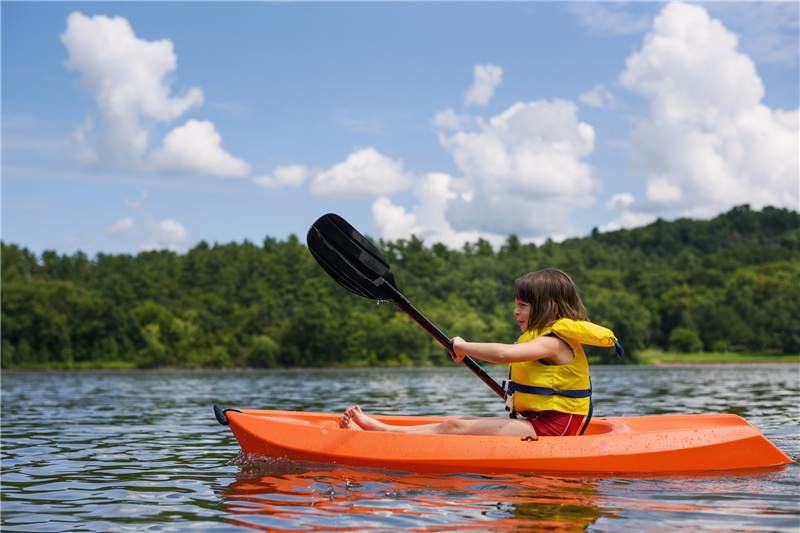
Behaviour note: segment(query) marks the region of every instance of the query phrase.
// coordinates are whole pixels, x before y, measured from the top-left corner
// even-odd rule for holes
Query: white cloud
[[[107,233],[113,236],[127,236],[131,235],[134,231],[134,223],[132,217],[126,217],[119,220],[112,226],[105,229]]]
[[[149,225],[150,233],[150,237],[148,241],[138,247],[140,251],[147,252],[157,250],[169,250],[173,252],[180,251],[180,245],[189,242],[192,238],[192,234],[187,230],[185,226],[179,222],[169,218],[158,222],[151,221]]]
[[[448,108],[445,110],[437,113],[432,120],[432,124],[438,128],[450,130],[470,129],[480,124],[479,119],[468,114],[460,115],[456,114],[452,108]]]
[[[477,132],[458,131],[451,135],[440,133],[440,141],[452,154],[457,165],[464,174],[459,187],[471,195],[471,202],[462,194],[447,204],[447,217],[457,231],[473,230],[504,235],[514,233],[529,237],[573,231],[568,222],[569,215],[575,208],[589,206],[594,200],[592,194],[599,186],[591,166],[581,160],[594,150],[594,129],[578,120],[576,104],[563,100],[516,103],[500,114],[493,117]]]
[[[625,209],[632,205],[635,201],[635,197],[631,194],[627,193],[623,193],[619,194],[615,194],[606,204],[606,208],[613,210],[620,210]]]
[[[222,150],[220,137],[210,121],[190,121],[165,135],[163,148],[153,150],[151,162],[147,161],[151,130],[157,124],[175,120],[191,108],[202,105],[205,96],[199,87],[189,88],[183,96],[172,96],[171,85],[178,65],[172,41],[165,39],[150,41],[138,38],[126,18],[99,16],[89,17],[79,12],[73,12],[67,18],[67,29],[60,37],[70,56],[64,66],[80,73],[82,84],[96,100],[106,130],[95,135],[104,141],[97,151],[88,148],[86,135],[92,128],[92,123],[86,123],[75,130],[70,141],[81,149],[76,157],[88,162],[99,160],[131,165],[138,170],[145,169],[156,170],[167,174],[192,175],[245,176],[251,171],[248,164]]]
[[[154,149],[151,155],[151,164],[154,169],[167,174],[195,176],[213,175],[227,177],[246,177],[250,172],[250,165],[238,158],[232,156],[221,148],[221,136],[217,133],[213,124],[209,121],[189,120],[185,125],[175,128],[164,137],[163,147]]]
[[[671,182],[668,176],[657,176],[653,175],[648,181],[646,187],[646,196],[649,200],[664,205],[677,205],[683,201],[683,192],[679,186]]]
[[[614,220],[605,225],[600,227],[599,230],[604,232],[613,231],[625,228],[632,228],[642,226],[652,222],[657,218],[654,214],[636,212],[636,208],[637,204],[634,195],[627,193],[620,193],[613,196],[606,204],[607,209],[615,211],[620,211],[621,215]]]
[[[365,197],[373,197],[388,194],[409,188],[414,183],[414,177],[412,173],[404,171],[402,159],[395,161],[381,154],[375,148],[370,147],[353,152],[344,162],[335,165],[328,170],[317,174],[311,182],[311,192],[316,196],[326,198]]]
[[[502,67],[490,64],[484,65],[474,65],[474,81],[472,85],[465,94],[465,105],[470,106],[487,106],[496,88],[502,81],[502,77],[503,71]]]
[[[450,110],[437,114],[432,123],[439,128],[439,141],[451,154],[463,176],[456,178],[444,173],[428,173],[413,190],[418,203],[409,210],[394,204],[387,198],[380,198],[373,205],[374,223],[384,238],[394,239],[415,234],[429,242],[441,242],[454,248],[482,237],[494,245],[502,244],[510,233],[516,234],[525,240],[537,240],[548,236],[573,234],[578,231],[569,222],[569,215],[576,209],[594,203],[593,193],[599,186],[591,166],[581,160],[594,151],[594,129],[578,120],[576,104],[564,100],[540,101],[515,104],[487,121],[477,117],[458,117]]]
[[[592,107],[599,108],[612,108],[616,107],[616,101],[612,93],[605,88],[602,84],[599,84],[594,86],[591,90],[579,96],[579,101]]]
[[[657,218],[655,215],[651,214],[632,211],[627,210],[623,210],[622,214],[612,221],[598,228],[600,232],[608,232],[623,229],[629,229],[643,226],[654,222]]]
[[[395,205],[386,197],[377,198],[372,207],[373,221],[383,239],[393,240],[408,238],[413,234],[429,243],[441,243],[451,248],[457,248],[468,242],[474,242],[482,237],[495,246],[501,245],[505,238],[488,232],[476,231],[456,231],[446,218],[445,213],[448,202],[460,196],[453,190],[454,179],[446,173],[429,173],[418,183],[415,192],[420,201],[409,213],[404,207]]]
[[[151,251],[165,249],[176,252],[180,251],[179,245],[188,242],[192,237],[191,233],[179,222],[171,219],[166,219],[161,222],[150,222],[150,240],[139,247],[140,251]]]
[[[95,96],[99,107],[108,124],[109,140],[112,150],[139,157],[146,152],[148,144],[148,129],[142,124],[142,120],[159,122],[175,119],[188,109],[203,102],[203,92],[197,87],[190,88],[183,97],[171,97],[168,76],[177,68],[177,60],[170,40],[147,41],[137,38],[127,20],[121,17],[110,18],[102,15],[88,17],[76,11],[67,17],[67,29],[60,37],[70,54],[65,66],[81,73],[83,85]]]
[[[420,228],[416,225],[417,220],[415,215],[408,213],[404,207],[394,205],[389,198],[385,196],[381,196],[373,202],[372,209],[373,221],[383,239],[392,240],[397,240],[402,238],[406,238],[413,234],[420,234]]]
[[[703,6],[673,3],[666,6],[655,20],[652,31],[645,37],[642,49],[629,57],[619,80],[623,86],[650,99],[650,118],[638,122],[633,137],[632,168],[647,175],[646,198],[629,206],[630,213],[660,213],[702,218],[712,216],[739,204],[749,203],[757,210],[767,205],[797,209],[800,178],[800,123],[798,111],[772,110],[761,103],[765,90],[752,60],[737,50],[737,38],[717,20],[711,19]]]
[[[172,219],[166,219],[156,224],[154,228],[156,236],[159,241],[171,244],[176,243],[174,244],[185,242],[190,238],[190,234],[182,224]]]
[[[252,181],[259,186],[269,189],[280,189],[288,187],[297,188],[309,177],[310,173],[309,169],[303,165],[289,165],[277,167],[273,172],[273,175],[263,175],[253,177]]]

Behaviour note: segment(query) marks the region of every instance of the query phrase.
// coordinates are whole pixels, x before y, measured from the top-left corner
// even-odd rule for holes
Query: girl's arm
[[[549,358],[559,361],[555,364],[565,364],[571,361],[574,356],[568,345],[562,340],[552,336],[543,336],[527,342],[518,344],[482,343],[468,342],[459,337],[452,338],[455,355],[454,362],[460,362],[467,355],[492,363],[506,364],[516,362],[529,361]]]

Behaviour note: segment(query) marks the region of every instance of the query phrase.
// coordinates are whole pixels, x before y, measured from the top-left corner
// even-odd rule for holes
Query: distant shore
[[[636,355],[636,362],[641,365],[677,365],[700,364],[750,364],[769,363],[800,364],[800,354],[781,355],[777,354],[753,354],[708,352],[694,353],[678,353],[654,351],[646,351]],[[117,361],[109,362],[92,362],[67,364],[32,365],[23,367],[6,368],[2,371],[32,371],[36,370],[49,371],[84,370],[139,370],[134,362]],[[250,370],[254,368],[240,367],[164,367],[160,368],[144,368],[140,370]],[[493,365],[485,362],[482,366],[490,367],[506,365]],[[590,357],[589,362],[593,364],[602,364]],[[387,367],[396,367],[399,365],[387,365]],[[340,364],[334,368],[343,368]]]

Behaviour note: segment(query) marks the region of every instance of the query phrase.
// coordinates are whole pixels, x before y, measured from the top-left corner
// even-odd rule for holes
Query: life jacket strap
[[[583,427],[581,428],[581,432],[577,434],[579,435],[583,435],[583,433],[589,425],[589,420],[593,419],[592,418],[592,413],[594,410],[594,405],[592,405],[592,400],[593,399],[589,398],[589,414],[586,415],[586,419],[583,423]]]
[[[624,352],[624,350],[619,343],[617,339],[613,339],[615,347],[617,353],[620,358],[623,358]]]
[[[593,411],[593,402],[591,396],[590,397],[590,404],[588,414],[587,414],[583,425],[579,433],[582,436],[587,428],[590,421],[592,417]],[[590,379],[590,391],[591,389],[591,377]]]
[[[591,397],[592,388],[581,390],[556,390],[551,388],[530,386],[510,381],[503,383],[504,387],[509,393],[520,392],[525,394],[546,395],[557,395],[572,398],[584,398]]]

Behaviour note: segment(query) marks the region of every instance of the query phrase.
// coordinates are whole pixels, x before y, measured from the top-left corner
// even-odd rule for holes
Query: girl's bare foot
[[[346,409],[340,420],[340,428],[347,429],[361,429],[375,431],[386,431],[388,426],[364,414],[359,406],[355,405]]]
[[[354,406],[346,409],[344,413],[340,417],[339,427],[343,429],[362,430],[357,423],[352,422],[352,420],[355,416],[355,408],[360,412],[360,408],[358,406]]]

